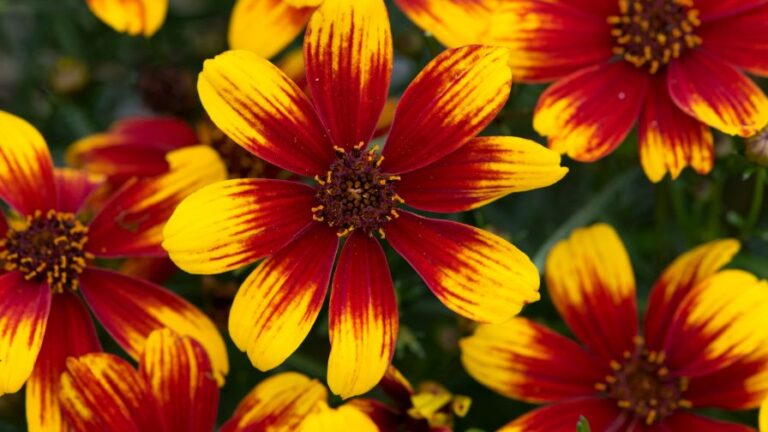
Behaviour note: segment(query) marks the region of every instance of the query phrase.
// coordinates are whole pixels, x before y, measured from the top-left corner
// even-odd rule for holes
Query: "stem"
[[[744,239],[748,237],[758,220],[763,204],[766,176],[766,168],[761,167],[756,171],[755,178],[755,184],[753,192],[753,196],[751,206],[741,230],[741,238]]]

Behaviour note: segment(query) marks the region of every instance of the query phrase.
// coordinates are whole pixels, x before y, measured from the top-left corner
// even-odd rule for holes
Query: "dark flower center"
[[[699,26],[698,11],[693,8],[693,0],[619,0],[621,15],[608,17],[608,21],[613,27],[611,32],[615,39],[614,53],[637,67],[646,67],[652,75],[673,59],[678,58],[685,49],[695,48],[701,44],[702,39],[694,34],[695,28]]]
[[[338,235],[343,236],[357,229],[371,235],[377,231],[383,236],[382,226],[397,216],[396,206],[404,201],[396,194],[394,186],[400,177],[382,174],[379,168],[382,158],[376,154],[376,148],[367,150],[361,145],[351,150],[336,148],[336,159],[331,165],[324,178],[316,177],[317,187],[316,197],[318,205],[312,209],[314,220],[325,221],[329,226],[338,230]]]
[[[684,377],[671,376],[669,371],[664,365],[665,356],[663,352],[650,351],[645,348],[642,338],[637,337],[635,352],[625,352],[623,362],[611,361],[611,367],[615,373],[606,377],[605,382],[597,383],[596,389],[617,400],[618,407],[628,411],[643,419],[648,426],[672,414],[677,408],[690,408],[692,403],[682,397],[688,386],[688,380]]]
[[[230,139],[222,132],[218,129],[214,127],[211,133],[209,145],[218,153],[225,165],[230,179],[263,177],[267,167],[266,163],[247,151]]]
[[[93,258],[83,249],[87,240],[88,228],[83,225],[70,213],[61,213],[51,210],[44,214],[38,210],[34,216],[28,216],[22,228],[13,228],[9,229],[4,240],[0,241],[3,250],[0,254],[0,259],[7,271],[19,271],[28,280],[35,280],[47,282],[51,290],[56,293],[61,293],[65,290],[76,291],[79,286],[78,277],[86,267],[87,260]]]

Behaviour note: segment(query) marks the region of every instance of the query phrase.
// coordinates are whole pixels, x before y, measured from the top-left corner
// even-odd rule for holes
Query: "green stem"
[[[741,238],[746,239],[749,235],[756,224],[763,206],[763,201],[765,188],[766,174],[766,168],[760,167],[755,174],[755,184],[751,206],[748,213],[741,230]]]

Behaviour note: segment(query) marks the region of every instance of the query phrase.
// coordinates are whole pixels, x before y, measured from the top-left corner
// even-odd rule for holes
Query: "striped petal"
[[[480,229],[454,222],[424,218],[407,212],[401,212],[399,217],[385,227],[386,237],[392,246],[416,271],[432,291],[449,309],[472,320],[484,322],[503,322],[519,313],[524,304],[539,300],[539,276],[535,267],[526,255],[504,239]]]
[[[660,349],[674,316],[683,300],[697,285],[727,265],[740,249],[739,241],[729,239],[710,242],[693,249],[680,256],[666,268],[654,285],[649,298],[648,307],[645,318],[645,333],[646,342],[651,349]]]
[[[31,214],[38,210],[45,211],[53,208],[56,202],[56,190],[54,176],[53,163],[45,140],[35,128],[23,119],[6,112],[0,110],[0,130],[3,130],[3,139],[0,143],[0,198],[23,214]]]
[[[138,358],[145,346],[147,337],[155,330],[167,327],[180,335],[192,337],[204,346],[213,364],[215,378],[222,384],[229,367],[226,349],[222,338],[212,321],[197,308],[170,291],[160,286],[111,271],[89,268],[81,274],[81,290],[88,304],[96,317],[105,329],[131,357]]]
[[[207,146],[201,145],[179,149],[168,154],[170,170],[167,174],[149,179],[138,179],[125,185],[103,208],[94,218],[89,227],[89,240],[86,246],[90,252],[99,257],[152,256],[164,256],[166,252],[160,247],[163,240],[163,228],[175,209],[188,195],[209,184],[226,179],[227,175],[226,167],[214,150]]]
[[[19,272],[12,272],[0,276],[0,395],[17,392],[24,384],[30,376],[41,348],[47,325],[52,298],[51,292],[45,284],[26,280]]]
[[[204,348],[193,338],[178,335],[166,328],[152,332],[147,339],[145,347],[140,359],[140,373],[147,383],[159,404],[164,417],[166,426],[169,431],[210,432],[215,427],[219,396],[219,392],[210,361]]]
[[[512,81],[512,72],[509,65],[511,53],[506,49],[474,45],[447,50],[431,61],[409,86],[401,97],[383,153],[384,158],[382,170],[392,173],[402,173],[426,166],[457,150],[483,130],[495,117],[507,101]]]
[[[745,425],[716,420],[683,411],[679,411],[664,420],[662,424],[665,430],[676,431],[716,432],[754,432],[754,429]]]
[[[493,22],[496,0],[484,0],[468,2],[453,0],[395,0],[395,4],[417,25],[422,29],[431,34],[443,45],[452,48],[467,45],[484,43],[488,38]]]
[[[311,103],[300,89],[275,66],[256,54],[245,51],[228,51],[210,60],[206,60],[198,80],[198,90],[201,101],[212,121],[235,142],[262,159],[287,170],[300,174],[312,176],[325,173],[334,158],[334,153]]]
[[[551,86],[541,95],[534,114],[534,127],[538,133],[549,138],[549,146],[554,150],[582,162],[592,162],[607,156],[623,141],[636,121],[646,96],[649,78],[645,71],[638,70],[626,62],[616,62],[596,66],[580,70],[562,79]]]
[[[302,235],[272,256],[263,261],[241,286],[234,300],[229,316],[229,329],[232,340],[240,350],[247,353],[253,365],[263,371],[276,367],[295,351],[308,334],[319,313],[324,301],[339,240],[334,232],[325,225],[313,224]]]
[[[565,399],[590,396],[596,392],[594,384],[602,381],[608,370],[573,341],[527,319],[516,318],[502,324],[487,324],[479,326],[472,336],[460,340],[462,363],[469,374],[480,383],[505,396],[531,403],[556,402]]]
[[[312,17],[307,28],[304,45],[307,77],[314,105],[329,134],[334,145],[344,148],[350,148],[369,141],[373,135],[388,94],[393,62],[392,39],[387,11],[383,0],[325,0]]]
[[[645,103],[641,112],[638,129],[640,157],[645,173],[652,182],[659,182],[669,171],[671,179],[675,180],[686,166],[691,166],[697,173],[706,174],[710,172],[714,163],[714,148],[713,137],[709,127],[680,110],[670,98],[664,77],[655,77],[651,83]]]
[[[71,293],[62,293],[54,297],[42,346],[33,372],[26,385],[26,414],[29,432],[49,432],[70,430],[62,414],[59,398],[61,375],[66,369],[66,359],[71,356],[75,357],[93,352],[102,351],[93,321],[86,308],[78,296]]]
[[[751,73],[762,76],[768,76],[768,1],[763,6],[751,9],[743,13],[706,23],[696,32],[706,41],[704,49],[722,59]]]
[[[564,177],[568,169],[560,166],[560,155],[530,140],[512,137],[482,137],[473,139],[459,149],[445,157],[423,168],[402,175],[397,185],[397,193],[412,207],[428,211],[450,213],[473,209],[489,203],[510,193],[530,190],[552,185]]]
[[[163,246],[177,265],[188,272],[198,274],[214,274],[236,269],[277,251],[289,242],[312,222],[311,206],[315,203],[315,190],[299,182],[259,179],[242,179],[216,183],[197,191],[179,205],[165,227]]]
[[[638,326],[634,275],[627,251],[614,229],[606,224],[598,224],[591,227],[575,230],[568,239],[563,240],[554,246],[547,257],[545,274],[549,293],[555,306],[574,334],[593,352],[607,361],[622,358],[624,351],[633,349]]]
[[[313,411],[307,416],[297,430],[299,432],[336,432],[344,430],[359,432],[379,432],[379,428],[365,413],[353,406],[349,405],[343,405],[337,408],[330,408],[325,401],[320,401]]]
[[[85,432],[116,431],[166,431],[165,422],[158,403],[154,397],[148,384],[138,372],[126,361],[116,356],[105,353],[92,353],[76,358],[68,358],[67,363],[67,371],[61,375],[61,389],[59,395],[63,412],[73,430]]]
[[[368,392],[379,382],[389,366],[394,353],[398,330],[398,318],[395,292],[385,254],[378,241],[367,235],[355,232],[346,240],[335,271],[329,308],[331,349],[328,365],[328,384],[332,392],[345,399]]]
[[[752,409],[760,405],[768,393],[768,371],[765,367],[768,362],[768,355],[764,353],[756,353],[748,358],[740,359],[724,368],[699,376],[690,379],[686,393],[686,398],[696,407],[712,407],[729,410],[737,410]]]
[[[238,0],[233,9],[229,24],[228,39],[230,48],[249,50],[265,58],[271,58],[280,52],[296,38],[307,23],[315,8],[295,6],[284,0]]]
[[[59,168],[55,170],[55,179],[57,191],[57,203],[56,207],[58,211],[72,213],[77,213],[83,206],[88,198],[103,184],[104,180],[103,176],[88,173],[84,171],[66,168]]]
[[[498,432],[570,432],[574,431],[579,420],[582,416],[588,419],[592,431],[627,431],[631,430],[620,410],[616,406],[614,400],[599,398],[583,398],[557,403],[533,410],[499,429]]]
[[[315,380],[294,372],[284,372],[268,378],[259,383],[239,404],[233,416],[222,427],[222,432],[256,432],[268,430],[295,430],[318,403],[326,401],[327,392],[322,384]]]
[[[86,3],[92,12],[102,21],[116,31],[134,36],[141,35],[149,38],[158,31],[165,21],[169,0],[86,0]]]
[[[704,23],[718,22],[727,17],[738,15],[744,12],[750,12],[759,6],[768,4],[768,0],[696,0],[695,5],[700,13],[700,17]]]
[[[700,51],[694,51],[669,64],[668,87],[672,98],[677,106],[685,112],[704,123],[720,130],[725,133],[747,137],[755,134],[768,124],[768,98],[758,86],[734,67],[716,57]]]

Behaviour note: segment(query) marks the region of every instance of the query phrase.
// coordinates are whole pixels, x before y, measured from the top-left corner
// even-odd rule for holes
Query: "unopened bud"
[[[760,166],[768,166],[768,126],[761,131],[746,140],[746,155],[749,160]]]

